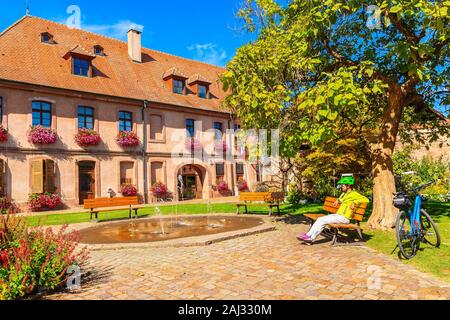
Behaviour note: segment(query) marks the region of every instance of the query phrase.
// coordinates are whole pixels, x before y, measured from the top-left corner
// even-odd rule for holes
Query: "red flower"
[[[157,182],[152,186],[151,191],[154,196],[158,198],[161,198],[167,195],[168,191],[167,186],[161,182]]]
[[[94,146],[98,145],[100,141],[100,137],[98,133],[96,131],[88,129],[82,128],[84,129],[80,129],[75,137],[75,141],[80,147]]]
[[[5,142],[8,140],[8,133],[6,129],[1,126],[0,127],[0,143]]]
[[[30,143],[35,144],[42,145],[47,144],[51,144],[55,143],[57,139],[57,135],[55,131],[49,128],[45,128],[41,126],[35,126],[30,128],[30,130],[28,134],[28,139]]]
[[[137,194],[137,189],[134,185],[128,184],[124,184],[123,186],[122,184],[121,191],[122,195],[127,197],[132,196],[136,196]]]
[[[59,205],[61,204],[61,199],[59,195],[58,194],[42,193],[44,194],[35,193],[34,194],[30,194],[29,197],[28,205],[31,211],[35,212],[38,211],[50,210],[55,208]]]
[[[116,141],[120,147],[135,147],[139,145],[140,141],[138,137],[134,132],[122,131],[121,131],[116,138]]]
[[[229,187],[226,181],[221,181],[218,186],[217,188],[219,192],[227,192],[229,191]]]

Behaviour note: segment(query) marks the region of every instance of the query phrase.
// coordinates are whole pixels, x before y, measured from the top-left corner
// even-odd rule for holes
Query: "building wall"
[[[66,205],[70,207],[79,205],[78,161],[92,161],[96,162],[95,175],[96,197],[108,197],[107,189],[112,188],[118,195],[120,186],[120,163],[124,161],[133,162],[136,185],[141,196],[144,192],[144,165],[147,169],[148,191],[153,181],[162,180],[176,196],[178,170],[185,165],[192,163],[192,157],[185,151],[185,120],[189,118],[202,122],[203,127],[196,137],[201,138],[205,145],[214,140],[214,133],[205,131],[212,129],[215,121],[221,122],[225,131],[229,126],[229,114],[150,103],[145,111],[146,132],[147,142],[143,142],[144,136],[141,116],[143,102],[85,94],[66,92],[61,90],[37,87],[20,84],[9,84],[1,83],[0,94],[3,98],[3,114],[2,125],[9,133],[7,142],[0,144],[0,158],[6,163],[4,181],[6,194],[20,204],[25,204],[31,191],[31,177],[30,161],[41,158],[54,160],[56,164],[56,186]],[[32,123],[32,100],[46,101],[52,103],[52,128],[56,130],[59,140],[53,145],[35,146],[28,142],[27,135]],[[101,143],[94,147],[82,148],[75,143],[74,137],[78,130],[77,107],[81,105],[94,108],[95,123],[94,128],[100,135]],[[128,111],[133,113],[133,129],[143,143],[147,143],[146,164],[143,163],[143,146],[125,150],[117,145],[115,138],[119,130],[118,111]],[[215,162],[224,160],[213,159],[214,149],[212,144],[203,150],[210,157],[205,161],[195,159],[194,163],[204,169],[204,176],[203,198],[215,196],[210,187],[216,183]],[[151,140],[151,115],[161,116],[163,123],[163,131],[158,140]],[[225,179],[232,188],[235,169],[231,162],[225,165]],[[249,185],[253,185],[256,178],[251,165],[245,165]],[[173,159],[171,154],[176,151],[187,153],[181,158]],[[151,169],[154,162],[157,170]],[[159,176],[152,177],[152,171]]]

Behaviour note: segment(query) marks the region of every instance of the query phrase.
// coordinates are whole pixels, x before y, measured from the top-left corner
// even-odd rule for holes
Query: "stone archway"
[[[180,201],[184,200],[203,199],[205,193],[203,192],[208,190],[209,186],[207,169],[202,166],[194,164],[187,164],[179,167],[176,171],[176,177],[175,175],[177,190],[177,197]]]

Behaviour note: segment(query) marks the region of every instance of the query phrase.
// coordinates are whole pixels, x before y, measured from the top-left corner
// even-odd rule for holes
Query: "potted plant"
[[[220,140],[215,142],[215,146],[214,147],[216,152],[218,153],[222,153],[226,152],[228,147],[226,141],[225,141]]]
[[[125,184],[121,186],[121,190],[120,191],[123,196],[126,197],[136,196],[138,191],[136,187],[137,186],[135,186],[131,184]]]
[[[52,144],[56,142],[57,140],[57,135],[55,131],[50,128],[45,128],[41,126],[34,126],[32,127],[31,127],[28,133],[28,139],[30,143],[37,145],[41,145]]]
[[[151,191],[153,195],[154,196],[158,199],[162,199],[166,197],[168,193],[168,191],[167,187],[164,183],[160,182],[156,182],[151,188]]]
[[[220,181],[217,187],[218,192],[223,196],[227,196],[230,195],[230,190],[227,182],[225,181]]]
[[[249,187],[247,181],[243,180],[239,180],[238,183],[238,188],[239,192],[249,192]]]
[[[140,141],[138,137],[134,132],[122,131],[121,131],[116,138],[116,141],[119,146],[124,147],[135,147],[139,145]]]
[[[185,143],[186,149],[192,151],[190,152],[198,151],[202,149],[202,145],[200,141],[194,138],[188,138]]]
[[[51,210],[57,207],[61,204],[61,198],[58,194],[54,193],[55,194],[49,193],[34,193],[29,195],[29,198],[28,205],[31,211],[36,212],[38,211]]]
[[[6,129],[1,126],[0,127],[0,143],[6,142],[8,139],[8,133]]]
[[[94,130],[82,128],[83,129],[79,129],[78,133],[75,136],[75,141],[78,145],[82,147],[95,146],[99,144],[100,142],[100,137],[98,133]]]

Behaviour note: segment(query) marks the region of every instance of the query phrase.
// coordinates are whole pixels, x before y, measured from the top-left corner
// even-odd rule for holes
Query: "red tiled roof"
[[[213,83],[212,82],[201,75],[200,74],[196,74],[192,76],[187,80],[188,85],[189,84],[191,84],[197,82],[209,84]]]
[[[226,94],[218,81],[218,77],[225,69],[216,66],[175,56],[157,51],[143,48],[143,63],[132,62],[128,55],[128,46],[126,42],[114,39],[77,29],[72,29],[62,24],[35,17],[26,16],[0,34],[0,79],[94,93],[120,97],[158,102],[167,104],[191,107],[209,110],[221,110],[220,103]],[[212,99],[201,99],[196,94],[181,95],[172,93],[167,82],[162,80],[165,73],[172,68],[189,77],[199,74],[213,81],[210,87]],[[85,78],[71,75],[71,68],[63,57],[71,49],[81,50],[87,55],[95,45],[101,45],[104,49],[104,56],[97,56],[93,61],[93,66],[98,71],[93,78]],[[44,32],[49,32],[54,36],[55,44],[42,44],[40,35]]]

